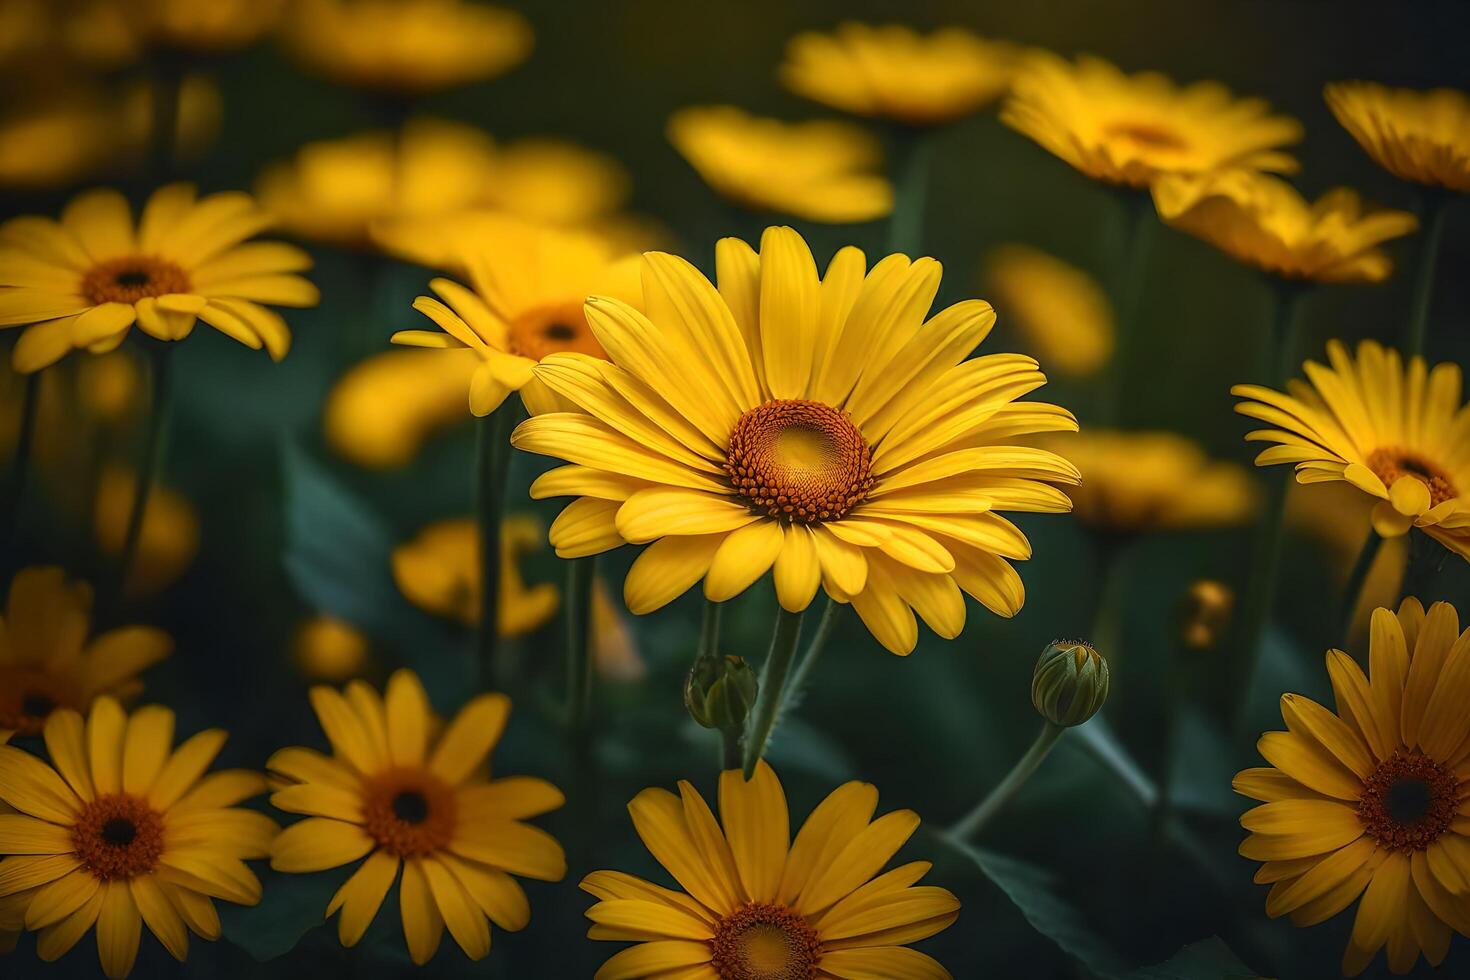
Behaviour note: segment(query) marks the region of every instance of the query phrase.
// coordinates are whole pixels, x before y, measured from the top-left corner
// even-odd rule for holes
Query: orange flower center
[[[581,300],[532,309],[511,321],[509,345],[511,352],[538,361],[552,353],[565,352],[578,352],[605,359],[606,353],[587,325]]]
[[[1404,476],[1412,477],[1424,483],[1430,492],[1431,507],[1458,496],[1457,491],[1447,472],[1437,464],[1422,454],[1409,450],[1397,448],[1380,448],[1370,454],[1365,464],[1383,481],[1386,487],[1392,487],[1393,483]]]
[[[75,853],[92,876],[100,880],[126,879],[151,873],[163,851],[163,818],[142,799],[126,793],[116,793],[97,797],[83,808],[72,828],[72,840]]]
[[[1150,150],[1181,151],[1187,148],[1188,144],[1177,132],[1156,123],[1148,122],[1118,122],[1107,126],[1104,132],[1107,137],[1127,141]]]
[[[1423,850],[1440,837],[1452,825],[1459,801],[1458,780],[1452,769],[1419,753],[1400,750],[1381,763],[1365,782],[1357,813],[1367,832],[1383,847],[1406,852]]]
[[[453,790],[434,775],[421,769],[397,768],[367,778],[363,788],[364,829],[382,848],[399,857],[418,856],[446,849],[453,838],[457,822],[457,806]]]
[[[0,729],[9,729],[28,735],[40,734],[49,715],[58,707],[82,707],[78,693],[66,680],[32,669],[0,667]]]
[[[190,291],[190,282],[185,272],[174,262],[151,256],[126,256],[98,264],[85,274],[80,291],[93,305],[113,302],[132,303],[143,298]]]
[[[725,468],[734,490],[747,501],[752,510],[790,522],[809,523],[839,519],[866,497],[873,484],[871,449],[846,414],[819,402],[801,399],[776,399],[744,413],[736,423],[729,442]]]
[[[715,927],[712,948],[711,964],[721,980],[809,980],[814,977],[822,952],[819,936],[802,916],[782,904],[752,903],[738,909],[722,919]]]

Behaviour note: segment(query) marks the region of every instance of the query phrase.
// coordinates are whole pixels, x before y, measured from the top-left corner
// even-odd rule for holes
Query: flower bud
[[[685,704],[689,713],[697,723],[706,728],[730,731],[741,728],[756,699],[758,684],[756,674],[742,658],[734,656],[710,656],[699,658],[687,677],[685,687]]]
[[[1106,660],[1087,643],[1079,641],[1055,641],[1044,649],[1034,669],[1031,690],[1032,704],[1044,718],[1055,725],[1070,727],[1084,723],[1100,709],[1107,698],[1109,683],[1109,670]]]
[[[1229,625],[1234,603],[1234,593],[1229,587],[1215,580],[1201,579],[1193,582],[1180,602],[1179,629],[1179,641],[1186,649],[1200,651],[1212,650],[1220,644]]]

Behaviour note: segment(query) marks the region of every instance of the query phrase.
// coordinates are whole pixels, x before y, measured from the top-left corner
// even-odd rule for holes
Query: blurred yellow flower
[[[136,549],[124,591],[129,596],[153,595],[174,583],[190,565],[198,552],[200,536],[199,518],[189,501],[179,493],[155,482],[147,498],[147,505]],[[94,517],[94,530],[99,548],[105,555],[118,556],[122,551],[136,487],[136,475],[128,468],[109,466],[101,474],[98,485]]]
[[[1042,443],[1071,460],[1082,474],[1081,483],[1066,488],[1078,521],[1108,532],[1137,533],[1232,526],[1248,523],[1257,507],[1256,489],[1245,466],[1210,459],[1199,445],[1182,435],[1159,431],[1128,432],[1089,428],[1080,433],[1047,439]]]
[[[1419,223],[1411,212],[1365,207],[1356,192],[1345,187],[1329,191],[1314,202],[1307,202],[1293,186],[1280,178],[1254,171],[1236,169],[1197,175],[1165,175],[1152,184],[1153,197],[1160,217],[1166,224],[1205,240],[1238,261],[1284,279],[1317,282],[1380,282],[1390,275],[1394,262],[1378,245],[1413,232]]]
[[[524,821],[561,807],[565,797],[552,783],[530,776],[489,779],[489,757],[505,729],[511,702],[501,693],[474,696],[447,724],[434,714],[420,680],[410,671],[399,670],[389,679],[384,697],[360,680],[349,683],[344,694],[325,686],[313,687],[309,698],[332,749],[331,757],[303,746],[281,749],[268,760],[268,768],[290,782],[270,796],[277,809],[306,816],[280,833],[270,850],[273,869],[290,873],[318,872],[363,860],[326,906],[326,915],[337,914],[341,944],[354,947],[377,915],[396,878],[404,936],[414,964],[424,965],[438,949],[445,927],[470,960],[483,959],[492,943],[488,919],[509,932],[525,928],[531,916],[526,895],[512,875],[548,881],[560,881],[567,869],[562,847],[549,834]]]
[[[141,626],[123,626],[88,638],[92,599],[91,587],[79,582],[69,582],[61,568],[31,567],[18,572],[10,583],[5,615],[0,621],[0,728],[38,735],[52,712],[60,706],[85,712],[99,695],[107,694],[127,700],[143,689],[137,675],[170,654],[173,642],[162,630]]]
[[[369,645],[365,636],[349,623],[328,615],[316,615],[301,621],[297,626],[292,638],[292,650],[296,663],[306,676],[316,679],[335,682],[343,682],[361,673],[368,664]]]
[[[205,774],[227,738],[219,728],[200,732],[173,749],[174,711],[153,704],[127,715],[113,698],[101,697],[85,719],[73,709],[58,710],[47,719],[44,731],[50,764],[13,746],[0,746],[0,796],[18,812],[0,824],[0,902],[23,904],[25,928],[37,931],[37,956],[48,963],[66,954],[93,926],[103,973],[111,980],[125,978],[133,969],[143,924],[177,961],[186,959],[190,932],[212,942],[220,936],[220,923],[212,898],[252,906],[261,900],[261,884],[245,861],[265,857],[279,828],[267,815],[235,805],[267,790],[263,776],[239,769]]]
[[[621,206],[628,194],[628,177],[614,159],[559,139],[528,138],[499,147],[485,132],[464,124],[433,119],[415,119],[396,132],[377,131],[307,144],[291,160],[270,165],[261,175],[256,186],[262,206],[275,215],[282,228],[302,237],[352,247],[367,247],[377,242],[400,256],[434,267],[448,250],[446,227],[482,211],[501,212],[547,224],[579,225],[601,220]]]
[[[1388,87],[1373,82],[1349,81],[1327,84],[1323,94],[1336,119],[1380,166],[1404,180],[1464,193],[1470,192],[1470,95],[1455,89],[1418,90]]]
[[[1274,443],[1256,457],[1256,466],[1293,463],[1299,484],[1345,481],[1377,500],[1371,515],[1372,527],[1383,537],[1402,535],[1415,525],[1462,557],[1470,559],[1470,508],[1463,505],[1460,488],[1470,486],[1470,410],[1461,403],[1461,370],[1454,363],[1442,363],[1429,370],[1421,357],[1411,358],[1406,369],[1398,352],[1363,340],[1354,359],[1339,340],[1326,345],[1330,367],[1311,360],[1304,365],[1307,381],[1289,381],[1287,394],[1253,384],[1235,385],[1230,391],[1242,399],[1235,410],[1270,426],[1247,434],[1247,440]]]
[[[131,36],[137,45],[202,53],[218,53],[239,49],[256,41],[273,28],[286,5],[284,0],[94,0],[92,7],[111,8],[116,12],[95,11],[90,21],[85,15],[80,21],[97,31],[122,31]],[[89,46],[101,48],[109,39],[98,39]]]
[[[936,960],[908,946],[945,930],[959,917],[960,901],[945,888],[915,885],[932,868],[929,861],[913,861],[879,874],[917,829],[920,817],[911,810],[895,810],[873,819],[879,792],[870,784],[853,781],[839,787],[814,809],[793,838],[785,793],[772,767],[761,761],[748,782],[737,769],[722,772],[719,779],[720,822],[692,784],[680,780],[677,795],[659,787],[642,790],[627,806],[637,833],[652,856],[683,890],[678,892],[619,871],[595,871],[579,885],[600,900],[587,911],[593,939],[635,943],[614,955],[596,973],[598,980],[680,977],[690,980],[793,980],[807,978],[946,980],[951,976]]]
[[[0,899],[0,956],[13,952],[24,929],[24,918],[29,896],[24,896],[24,901],[17,901],[12,897]],[[14,815],[17,811],[0,798],[0,816]],[[5,746],[13,735],[11,731],[0,728],[0,746]]]
[[[881,172],[882,150],[875,138],[852,124],[824,120],[793,123],[753,116],[731,105],[686,108],[672,115],[666,128],[669,140],[715,192],[732,203],[751,210],[775,212],[819,222],[846,223],[870,221],[887,215],[893,208],[893,188]]]
[[[1287,493],[1286,520],[1288,525],[1322,544],[1334,575],[1339,582],[1345,582],[1362,548],[1375,500],[1344,480],[1310,486],[1293,484]],[[1390,606],[1398,600],[1409,553],[1407,537],[1399,536],[1381,542],[1357,601],[1348,632],[1348,638],[1363,637],[1372,610],[1380,606]]]
[[[498,76],[524,61],[533,47],[533,34],[525,18],[514,11],[481,3],[456,0],[294,0],[282,27],[282,42],[305,69],[342,84],[389,92],[421,94]]]
[[[595,335],[612,357],[611,364],[573,353],[550,356],[534,368],[538,378],[576,408],[523,421],[511,438],[517,448],[567,461],[532,484],[532,497],[575,497],[551,526],[550,539],[561,558],[586,557],[630,543],[646,545],[624,580],[624,601],[636,615],[659,609],[702,580],[708,600],[731,600],[772,570],[778,599],[786,612],[803,612],[820,590],[853,608],[883,647],[904,656],[918,641],[917,613],[942,638],[958,636],[966,618],[965,593],[1001,616],[1015,615],[1025,596],[1012,562],[1030,557],[1028,539],[1000,511],[1066,511],[1070,502],[1050,482],[1076,482],[1076,468],[1053,452],[1003,443],[1018,434],[1076,429],[1072,414],[1054,405],[1016,400],[1046,383],[1034,360],[1023,355],[968,356],[989,334],[995,314],[984,300],[961,301],[930,317],[942,270],[933,259],[889,255],[869,270],[861,250],[841,249],[821,277],[806,241],[789,227],[767,229],[758,254],[742,241],[727,238],[717,245],[718,288],[685,259],[653,251],[642,256],[646,313],[610,296],[593,296],[585,307]]]
[[[876,26],[846,21],[830,33],[803,32],[790,40],[779,74],[787,89],[813,100],[857,115],[884,118],[915,127],[940,125],[974,113],[1000,98],[1008,89],[1023,51],[1009,42],[984,40],[964,28],[948,27],[924,36],[907,26],[893,24]]]
[[[1142,72],[1128,76],[1103,59],[1084,55],[1073,63],[1051,54],[1029,56],[1013,83],[1011,95],[1001,109],[1000,119],[1089,177],[1112,184],[1143,188],[1165,173],[1202,173],[1231,166],[1291,173],[1297,169],[1297,162],[1280,148],[1301,140],[1303,127],[1291,117],[1270,114],[1268,103],[1258,98],[1237,98],[1219,82],[1199,82],[1181,88],[1159,72]]]
[[[75,396],[89,417],[109,426],[119,427],[136,415],[144,381],[137,361],[130,351],[120,350],[79,361],[76,368]]]
[[[986,294],[992,296],[1000,324],[1018,329],[1026,346],[1057,373],[1076,376],[1093,375],[1107,363],[1114,349],[1115,327],[1111,305],[1100,285],[1087,273],[1038,249],[1022,244],[1010,244],[995,248],[985,257],[982,273]]]
[[[1462,775],[1470,750],[1470,632],[1461,633],[1455,608],[1436,602],[1426,614],[1418,599],[1406,598],[1396,614],[1384,607],[1373,612],[1367,675],[1354,657],[1338,649],[1327,652],[1326,664],[1336,698],[1336,713],[1301,695],[1283,694],[1280,706],[1287,730],[1264,733],[1257,747],[1270,766],[1243,770],[1233,779],[1236,792],[1262,803],[1239,818],[1249,834],[1239,847],[1242,857],[1261,862],[1255,882],[1272,886],[1265,904],[1269,917],[1287,915],[1299,928],[1324,922],[1359,900],[1341,969],[1350,977],[1362,973],[1386,944],[1388,967],[1396,974],[1409,973],[1421,954],[1435,967],[1445,960],[1454,932],[1470,936],[1470,910],[1464,901],[1470,878],[1470,832],[1461,815],[1470,796]]]
[[[271,224],[249,195],[238,192],[217,193],[197,200],[191,184],[171,184],[153,193],[136,224],[124,195],[112,189],[89,190],[72,199],[58,221],[36,216],[13,217],[0,228],[0,326],[29,325],[13,349],[12,361],[17,371],[28,373],[47,367],[76,347],[99,353],[117,348],[134,324],[157,341],[186,339],[199,318],[252,349],[266,348],[275,361],[285,356],[291,341],[286,321],[264,305],[313,306],[320,300],[316,287],[296,273],[311,265],[305,251],[282,243],[244,241]]]
[[[408,465],[431,436],[465,418],[465,393],[480,362],[468,349],[457,354],[414,350],[395,350],[371,356],[348,370],[329,391],[324,408],[323,425],[326,444],[342,457],[358,465],[378,469],[391,469]]]
[[[444,350],[443,356],[461,357],[464,350],[471,350],[479,361],[468,388],[469,409],[475,416],[485,416],[496,410],[512,392],[518,392],[531,414],[557,410],[561,403],[531,372],[536,363],[553,353],[576,352],[602,358],[605,353],[589,326],[582,307],[589,294],[615,295],[640,307],[642,295],[637,258],[618,255],[604,238],[591,234],[551,229],[507,218],[492,222],[482,222],[473,244],[460,253],[457,263],[466,268],[473,291],[445,278],[432,280],[430,286],[443,300],[419,296],[413,307],[433,320],[442,330],[400,330],[392,336],[393,343]]]

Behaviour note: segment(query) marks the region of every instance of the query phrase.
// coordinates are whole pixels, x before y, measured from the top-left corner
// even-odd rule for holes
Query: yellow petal
[[[451,785],[459,785],[482,763],[498,741],[504,729],[510,710],[510,701],[504,694],[491,693],[478,696],[464,706],[438,740],[429,761],[429,770]]]

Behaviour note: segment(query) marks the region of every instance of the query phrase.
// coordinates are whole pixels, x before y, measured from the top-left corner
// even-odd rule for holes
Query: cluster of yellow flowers
[[[681,891],[611,870],[586,874],[591,938],[631,943],[598,971],[599,980],[949,977],[937,961],[912,947],[957,920],[957,897],[921,881],[927,861],[885,868],[919,826],[912,810],[876,814],[877,789],[850,781],[822,800],[793,838],[783,786],[762,755],[784,708],[845,608],[892,654],[909,655],[923,625],[946,640],[965,630],[968,597],[1002,618],[1021,610],[1030,539],[1006,514],[1071,512],[1108,547],[1152,532],[1243,525],[1265,510],[1257,579],[1236,656],[1248,678],[1268,612],[1285,495],[1174,432],[1080,427],[1068,408],[1025,398],[1048,382],[1036,357],[977,351],[997,323],[997,307],[975,298],[934,309],[944,270],[934,258],[839,248],[824,265],[792,227],[715,243],[711,275],[657,245],[667,234],[626,209],[630,178],[614,160],[558,139],[499,142],[465,123],[405,118],[392,128],[309,145],[261,173],[255,195],[162,181],[137,212],[116,189],[85,190],[53,218],[28,214],[0,223],[0,327],[20,327],[9,361],[23,383],[18,461],[47,402],[36,379],[145,351],[152,394],[142,460],[132,469],[103,466],[85,508],[102,553],[118,555],[114,600],[167,587],[190,564],[201,530],[186,500],[156,483],[171,351],[202,323],[279,362],[293,336],[278,310],[319,303],[303,247],[256,237],[268,230],[438,270],[413,307],[426,319],[347,371],[323,407],[326,442],[349,461],[380,470],[406,465],[432,433],[470,415],[480,420],[478,513],[429,524],[393,552],[388,573],[412,606],[477,631],[491,684],[499,639],[527,634],[567,608],[572,736],[584,738],[588,671],[635,678],[643,667],[616,600],[589,560],[627,545],[641,546],[621,586],[630,613],[652,614],[700,584],[709,609],[689,701],[726,739],[717,815],[689,782],[641,791],[628,806],[636,832]],[[414,672],[395,670],[380,691],[361,679],[375,651],[355,625],[324,614],[300,623],[293,649],[304,673],[345,687],[313,686],[308,697],[330,751],[284,747],[258,771],[211,769],[226,734],[207,729],[174,746],[175,713],[159,706],[123,709],[173,643],[162,630],[130,625],[91,635],[92,591],[53,567],[16,571],[0,628],[0,743],[0,786],[0,946],[34,930],[38,956],[55,960],[92,930],[108,978],[132,971],[144,924],[174,958],[222,931],[214,900],[253,905],[263,897],[252,860],[292,874],[357,865],[327,905],[344,947],[358,944],[394,886],[409,956],[426,964],[447,932],[471,960],[489,954],[492,924],[516,932],[532,915],[518,877],[558,882],[569,869],[560,843],[530,821],[564,805],[562,792],[540,777],[490,775],[489,759],[510,719],[510,698],[487,690],[441,718]],[[734,106],[683,108],[668,121],[668,139],[718,195],[739,207],[841,225],[892,216],[896,236],[923,215],[921,146],[931,131],[998,104],[1000,120],[1076,170],[1289,287],[1384,281],[1394,269],[1384,244],[1417,230],[1414,214],[1370,207],[1345,187],[1308,202],[1286,181],[1302,126],[1211,81],[1191,85],[971,35],[852,24],[792,38],[778,76],[795,94],[886,125],[900,156],[890,183],[881,142],[855,122],[761,120]],[[1259,740],[1269,767],[1240,772],[1235,789],[1263,803],[1241,817],[1269,914],[1311,925],[1359,903],[1342,969],[1355,976],[1384,948],[1394,972],[1445,960],[1453,932],[1470,937],[1470,640],[1451,606],[1410,598],[1370,616],[1368,671],[1339,649],[1326,656],[1338,710],[1285,694],[1285,728]],[[1258,466],[1293,463],[1300,484],[1344,482],[1372,499],[1368,544],[1416,531],[1470,560],[1470,416],[1457,366],[1422,358],[1435,238],[1404,350],[1336,341],[1296,379],[1235,386],[1239,412],[1260,421]],[[72,57],[101,60],[234,51],[274,31],[304,70],[399,100],[500,75],[530,55],[532,31],[520,14],[457,0],[300,0],[294,3],[113,0],[66,36]],[[1136,268],[1111,298],[1083,272],[1028,246],[1010,245],[985,262],[993,296],[1046,361],[1077,380],[1109,372],[1117,398],[1139,315]],[[1349,82],[1327,86],[1330,110],[1383,168],[1440,192],[1470,192],[1470,97]],[[161,149],[166,171],[197,127],[188,84],[153,87],[154,121],[55,159],[50,173],[7,169],[10,155],[34,164],[47,139],[70,145],[67,115],[0,123],[0,181],[70,180],[122,146]],[[1032,694],[1047,723],[1032,769],[1063,729],[1087,721],[1107,697],[1107,661],[1083,643],[1045,653]],[[539,524],[504,510],[511,448],[557,460],[529,485],[530,498],[571,498],[544,536],[571,570],[567,590],[526,580],[522,562],[543,540]],[[758,688],[718,646],[719,608],[770,574],[779,610]],[[131,360],[88,385],[96,426],[131,414],[143,384]],[[804,615],[822,592],[826,612],[792,680]],[[960,826],[977,828],[1026,776],[1021,773]],[[1289,329],[1272,342],[1283,366],[1297,363]],[[264,794],[290,825],[241,804]],[[21,5],[48,32],[46,9]]]

